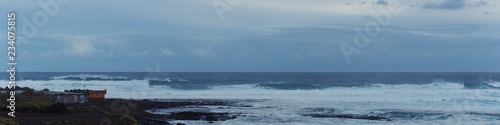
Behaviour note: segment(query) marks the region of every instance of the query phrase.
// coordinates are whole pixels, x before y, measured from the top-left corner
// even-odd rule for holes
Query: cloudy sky
[[[500,1],[494,0],[398,0],[301,0],[130,0],[109,0],[105,1],[91,0],[84,1],[70,0],[39,0],[39,3],[26,0],[2,0],[0,4],[1,11],[5,14],[15,11],[17,20],[17,54],[19,71],[67,71],[76,72],[109,71],[116,72],[123,71],[146,72],[146,67],[159,65],[162,72],[190,72],[194,71],[213,72],[500,72]],[[7,34],[7,16],[0,16],[5,25],[0,25],[0,34]],[[7,61],[7,56],[0,56],[1,60]],[[2,48],[7,48],[7,44],[2,44]]]

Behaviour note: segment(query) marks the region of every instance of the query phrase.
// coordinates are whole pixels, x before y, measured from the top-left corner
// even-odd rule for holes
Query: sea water
[[[351,124],[500,124],[500,77],[500,73],[380,73],[376,72],[364,73],[319,73],[315,72],[305,73],[197,73],[176,72],[172,73],[155,72],[151,73],[142,72],[27,72],[18,72],[18,86],[33,88],[39,90],[47,88],[53,91],[63,91],[69,89],[82,89],[107,90],[106,98],[143,99],[153,99],[157,100],[172,99],[211,99],[234,100],[255,100],[253,101],[240,101],[241,105],[251,105],[251,107],[239,107],[225,108],[209,107],[201,110],[209,112],[218,112],[241,113],[246,115],[231,120],[216,122],[216,124]],[[323,115],[336,115],[341,114],[359,116],[377,116],[391,119],[391,121],[338,118],[321,118],[311,117],[310,114]],[[158,114],[172,112],[167,109],[160,109]],[[1,74],[5,75],[2,80],[7,83],[8,74]],[[203,124],[196,122],[191,122],[195,124]]]

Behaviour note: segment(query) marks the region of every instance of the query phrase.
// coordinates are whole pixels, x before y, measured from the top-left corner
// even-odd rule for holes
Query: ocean
[[[204,111],[211,112],[225,112],[242,113],[246,115],[231,120],[216,122],[216,124],[370,124],[500,124],[500,81],[500,73],[425,73],[367,72],[329,73],[325,72],[291,73],[287,72],[279,73],[201,72],[176,72],[170,73],[156,72],[17,72],[18,86],[33,88],[37,90],[47,88],[53,91],[63,91],[67,89],[84,89],[107,90],[106,98],[169,100],[170,99],[204,99],[241,100],[241,105],[252,105],[248,107],[216,108],[207,107]],[[392,120],[373,120],[331,117],[327,116],[345,116],[367,117],[371,116],[387,118]],[[3,72],[1,80],[7,85],[8,74]],[[168,113],[174,111],[167,109],[159,109],[157,114]],[[205,124],[193,121],[192,124]]]

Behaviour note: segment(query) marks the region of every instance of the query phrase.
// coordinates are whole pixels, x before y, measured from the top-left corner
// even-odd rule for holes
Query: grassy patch
[[[0,118],[0,124],[3,125],[19,125],[19,124],[11,119],[4,118]]]
[[[48,107],[53,104],[54,103],[52,103],[48,101],[39,101],[35,102],[21,102],[18,104],[17,104],[16,108],[19,108],[29,110],[39,110],[39,109]]]
[[[123,119],[131,122],[138,123],[138,122],[137,119],[136,121],[134,117],[124,114],[120,113],[112,114],[105,112],[102,113],[110,117],[115,118]]]
[[[54,121],[56,122],[50,121],[46,121],[42,122],[42,125],[80,125],[81,123],[76,122],[72,122],[64,120],[65,121],[61,120],[59,121]]]
[[[80,89],[73,89],[69,90],[64,90],[65,92],[69,92],[82,93],[86,95],[90,95],[89,94],[91,90],[87,89],[84,90]]]

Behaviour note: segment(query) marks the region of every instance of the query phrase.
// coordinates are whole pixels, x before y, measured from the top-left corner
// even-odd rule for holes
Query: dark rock
[[[152,125],[169,125],[170,123],[162,119],[164,118],[159,116],[153,115],[137,115],[133,117],[138,121],[143,124]]]
[[[67,112],[66,106],[62,103],[55,103],[57,104],[53,104],[47,107],[40,109],[40,112],[47,113],[58,113]]]
[[[214,121],[222,121],[238,118],[235,116],[229,116],[229,114],[227,113],[219,113],[201,112],[179,112],[177,113],[172,113],[169,115],[165,115],[165,117],[169,119],[180,120],[197,120]]]

